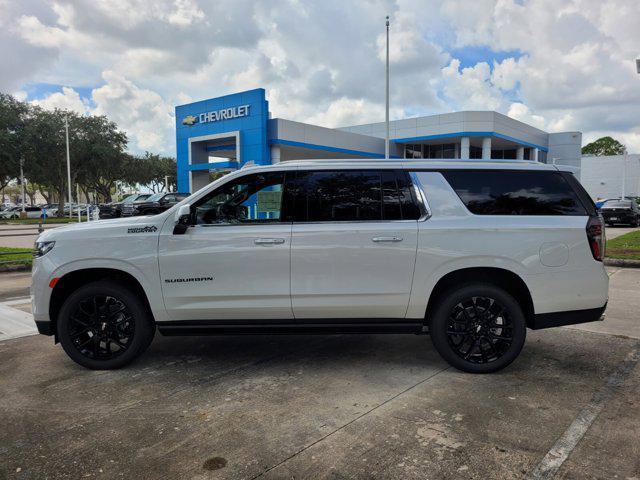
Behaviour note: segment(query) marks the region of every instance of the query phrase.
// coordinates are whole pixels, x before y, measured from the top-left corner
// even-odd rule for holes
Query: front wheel
[[[67,355],[78,364],[91,369],[116,369],[129,364],[145,351],[152,341],[155,331],[155,326],[145,306],[139,298],[126,288],[109,281],[98,281],[82,287],[72,293],[64,303],[57,318],[57,331],[60,342]]]
[[[430,333],[434,346],[445,360],[457,369],[471,373],[488,373],[497,371],[505,367],[515,360],[522,349],[526,338],[526,324],[524,315],[518,302],[504,290],[493,285],[481,284],[469,284],[448,291],[439,302],[430,321]]]

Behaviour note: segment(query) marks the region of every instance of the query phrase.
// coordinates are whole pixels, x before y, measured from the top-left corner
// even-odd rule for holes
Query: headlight
[[[35,244],[34,257],[41,257],[45,255],[47,253],[54,247],[55,243],[54,241],[50,241],[42,242],[37,241]]]

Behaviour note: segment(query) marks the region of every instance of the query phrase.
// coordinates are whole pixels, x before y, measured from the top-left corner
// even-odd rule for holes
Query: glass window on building
[[[409,144],[405,145],[405,154],[404,158],[423,158],[422,153],[422,145],[416,145]]]
[[[444,145],[443,146],[443,158],[450,159],[456,158],[455,157],[455,144],[446,144]]]
[[[517,157],[517,150],[515,149],[507,149],[503,151],[503,158],[506,159],[516,159]]]
[[[429,145],[429,158],[434,159],[439,159],[443,158],[443,150],[442,145]]]
[[[482,148],[480,147],[471,146],[470,149],[470,159],[481,159],[482,157]]]

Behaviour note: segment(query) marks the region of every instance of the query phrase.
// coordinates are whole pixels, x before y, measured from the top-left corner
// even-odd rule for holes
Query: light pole
[[[25,187],[23,169],[23,165],[24,161],[23,158],[20,158],[20,170],[21,190],[22,206],[21,211],[25,213]]]
[[[623,161],[622,182],[622,191],[621,198],[623,201],[626,195],[626,173],[627,155],[626,148],[623,155]]]
[[[385,159],[389,159],[389,16],[386,16],[386,76],[385,99],[386,104],[385,109],[385,122],[386,126],[385,147]]]
[[[69,116],[65,115],[65,125],[66,147],[67,173],[68,190],[69,212],[69,218],[73,217],[72,216],[72,210],[71,208],[72,198],[71,194],[72,192],[71,182],[70,163],[69,136],[68,117]]]

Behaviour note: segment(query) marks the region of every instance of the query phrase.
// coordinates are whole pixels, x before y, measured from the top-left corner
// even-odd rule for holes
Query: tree
[[[605,136],[594,141],[588,144],[582,148],[582,155],[606,156],[621,155],[626,152],[626,148],[623,144],[609,136]]]
[[[59,110],[49,111],[34,106],[30,107],[23,134],[23,152],[25,160],[25,176],[34,182],[56,192],[59,202],[58,216],[62,216],[64,207],[67,189],[67,172],[64,118],[66,114],[69,119],[70,143],[72,147],[71,159],[76,152],[74,146],[77,142],[77,134],[80,117],[76,114]]]
[[[75,179],[87,197],[89,191],[94,191],[104,198],[107,202],[111,202],[111,194],[117,181],[123,178],[125,174],[128,157],[125,151],[127,144],[127,137],[125,133],[120,131],[115,123],[110,121],[104,116],[88,116],[78,118],[78,129],[75,133],[74,152],[72,162],[75,166],[76,175]]]
[[[175,185],[176,169],[176,160],[172,157],[166,157],[146,152],[144,156],[138,157],[133,156],[129,157],[125,171],[124,179],[127,184],[134,188],[141,184],[147,186],[155,193],[160,192],[167,189],[166,180],[168,176],[169,183],[169,190]]]
[[[27,105],[18,101],[10,95],[0,93],[0,191],[10,182],[19,176],[19,169],[21,148],[22,134],[25,124],[25,117],[28,111]]]

